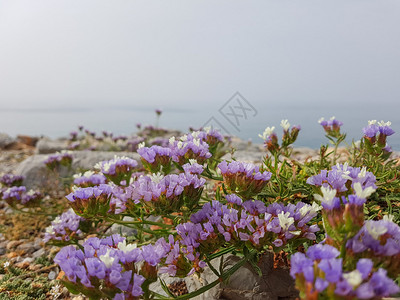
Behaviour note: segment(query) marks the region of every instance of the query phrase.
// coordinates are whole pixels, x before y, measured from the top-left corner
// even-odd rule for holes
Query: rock
[[[26,261],[22,261],[22,262],[17,263],[16,262],[15,267],[22,269],[25,269],[29,267],[30,265],[30,263]]]
[[[0,133],[0,149],[5,149],[9,147],[15,143],[16,141],[15,139],[4,133]]]
[[[40,248],[40,249],[32,253],[32,258],[34,258],[35,259],[40,257],[46,254],[46,252],[44,248]]]
[[[57,184],[55,180],[54,172],[52,172],[45,166],[44,161],[47,159],[48,155],[42,154],[36,154],[28,158],[19,164],[15,171],[16,174],[21,175],[25,177],[23,184],[28,189],[36,188],[40,187],[45,188],[54,188],[54,184]],[[60,176],[64,178],[67,177],[72,177],[73,174],[92,169],[97,162],[114,158],[115,155],[120,156],[127,156],[137,160],[140,167],[141,163],[139,154],[128,152],[116,152],[84,151],[75,151],[72,153],[73,159],[71,168],[61,167],[60,172]]]
[[[30,254],[34,252],[35,251],[34,244],[33,242],[27,242],[20,244],[17,248],[17,250],[21,250],[25,252],[26,254]]]
[[[2,247],[0,247],[0,256],[1,256],[5,254],[6,254],[6,248]]]
[[[8,242],[6,247],[8,250],[16,248],[18,246],[24,242],[20,240],[16,240]]]
[[[45,137],[36,142],[36,153],[39,154],[45,154],[54,153],[58,151],[64,150],[68,148],[68,141],[65,139],[61,139],[53,140],[46,137]]]
[[[30,146],[35,147],[39,139],[38,137],[34,137],[25,135],[17,135],[17,141],[28,146]]]
[[[57,275],[55,271],[51,271],[48,275],[48,279],[50,280],[54,280],[55,279]]]
[[[118,234],[125,236],[131,236],[136,234],[137,232],[138,231],[134,228],[128,227],[121,224],[114,223],[106,232],[107,235]],[[128,216],[123,218],[123,221],[132,221],[135,219],[131,217],[129,217]]]

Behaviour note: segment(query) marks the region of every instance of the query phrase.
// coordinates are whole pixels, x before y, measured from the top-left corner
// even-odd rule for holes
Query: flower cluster
[[[308,226],[307,224],[311,219],[315,217],[319,208],[316,204],[310,205],[300,202],[296,205],[290,204],[286,206],[280,203],[276,203],[272,204],[267,207],[261,201],[253,200],[246,201],[242,203],[236,195],[226,196],[229,202],[229,206],[215,200],[211,204],[207,203],[196,213],[191,216],[191,221],[183,224],[179,224],[176,228],[183,244],[189,247],[198,248],[203,251],[208,253],[214,251],[227,242],[239,245],[244,242],[248,242],[255,248],[259,248],[266,244],[271,243],[278,248],[284,246],[290,239],[297,238],[304,238],[313,240],[317,237],[313,234],[319,230],[317,225]],[[233,205],[237,208],[229,207]]]
[[[79,228],[80,222],[85,219],[74,213],[73,209],[70,209],[54,219],[49,227],[47,227],[43,241],[46,243],[51,240],[52,241],[65,241],[67,242],[74,238],[82,232]]]
[[[86,171],[86,172],[82,174],[81,173],[73,175],[74,179],[74,184],[80,187],[91,187],[102,184],[105,184],[107,179],[106,178],[103,174],[99,174],[92,171]]]
[[[12,186],[12,187],[0,189],[0,197],[4,200],[10,205],[12,206],[16,204],[21,204],[25,206],[34,206],[38,205],[43,196],[42,195],[39,191],[36,191],[32,190],[26,191],[26,187],[24,186]]]
[[[373,190],[377,188],[375,184],[376,182],[376,177],[370,172],[366,170],[366,167],[361,168],[348,166],[348,163],[342,164],[338,163],[329,170],[323,170],[317,175],[309,177],[306,182],[311,185],[318,187],[329,187],[335,190],[340,195],[345,195],[351,192],[356,193],[359,197],[363,193],[368,193]],[[361,185],[362,190],[358,189]]]
[[[22,176],[10,174],[4,174],[4,175],[0,177],[0,183],[4,186],[10,187],[13,186],[21,186],[24,179],[24,177]]]
[[[328,136],[337,137],[341,136],[340,129],[340,128],[343,124],[344,123],[338,120],[333,116],[329,120],[325,120],[323,117],[318,120],[318,123],[323,127],[325,131]]]
[[[52,170],[55,170],[59,165],[66,166],[70,166],[72,162],[73,158],[72,156],[72,152],[67,150],[64,150],[60,152],[55,153],[57,154],[49,155],[48,157],[44,162],[47,167]]]
[[[54,260],[61,268],[65,274],[64,281],[78,286],[80,291],[90,298],[98,298],[129,299],[141,296],[144,292],[141,286],[147,281],[146,287],[148,288],[148,284],[157,280],[157,266],[163,257],[168,253],[169,249],[165,247],[165,241],[160,241],[153,245],[147,245],[137,249],[136,244],[127,244],[125,238],[116,234],[103,239],[95,238],[89,238],[83,244],[83,250],[78,250],[73,246],[69,246],[62,248],[60,252],[55,256]]]
[[[137,151],[141,157],[141,162],[142,160],[143,165],[148,171],[152,173],[156,173],[161,171],[165,174],[169,173],[171,167],[172,153],[171,149],[155,145],[148,147],[144,147],[144,143],[139,146]]]
[[[275,128],[274,126],[268,127],[264,130],[263,134],[258,136],[263,139],[265,146],[267,150],[274,154],[278,153],[281,149],[286,150],[289,146],[295,142],[301,129],[301,125],[294,125],[290,131],[290,124],[287,119],[282,120],[280,125],[283,129],[282,142],[281,146],[279,145],[277,136],[274,132]]]
[[[116,208],[112,206],[110,202],[113,195],[113,191],[112,187],[106,184],[100,184],[99,186],[82,188],[78,188],[65,197],[69,200],[71,206],[77,215],[84,217],[105,216],[108,212],[114,213]]]
[[[375,120],[370,120],[367,127],[363,128],[364,136],[364,141],[367,146],[367,149],[374,154],[379,155],[383,155],[384,158],[388,158],[392,151],[390,147],[387,143],[387,137],[395,133],[391,126],[391,121],[386,122],[382,121],[378,122]]]
[[[346,246],[351,255],[358,257],[364,257],[371,258],[376,264],[385,267],[389,273],[396,277],[400,271],[400,227],[395,223],[387,219],[383,220],[376,221],[370,220],[366,221],[364,225],[354,237],[347,241]]]
[[[175,174],[171,174],[164,176],[159,173],[148,176],[143,176],[133,183],[132,194],[132,199],[136,204],[140,202],[156,212],[161,214],[179,211],[183,205],[191,209],[197,204],[200,198],[203,188],[205,182],[205,178],[200,178],[195,174],[185,173]]]
[[[24,186],[12,186],[14,187],[4,188],[0,190],[0,195],[2,198],[4,200],[9,204],[11,205],[17,202],[20,202],[22,199],[23,194],[26,192],[26,187]]]
[[[197,159],[198,163],[202,164],[213,155],[209,151],[209,145],[201,139],[195,138],[190,134],[181,137],[180,140],[176,140],[174,136],[168,141],[170,142],[169,146],[172,152],[172,160],[176,162],[181,165],[187,163],[191,159]]]
[[[380,268],[375,273],[373,270],[373,262],[368,259],[360,259],[357,263],[356,269],[349,272],[343,271],[343,259],[338,257],[340,253],[337,249],[329,245],[318,244],[308,248],[306,254],[298,252],[291,256],[291,276],[296,279],[296,286],[300,291],[302,298],[315,299],[319,296],[325,296],[333,294],[337,296],[346,296],[346,299],[368,299],[389,296],[399,292],[400,288],[396,285],[392,279],[388,278],[386,270]]]
[[[189,163],[184,164],[182,167],[184,169],[185,173],[196,174],[200,175],[203,172],[204,168],[202,165],[198,164],[196,160],[190,158]]]
[[[220,169],[224,179],[224,181],[232,193],[235,193],[245,198],[245,199],[249,199],[253,196],[261,192],[271,177],[272,173],[265,171],[260,171],[259,167],[252,164],[234,161],[228,164],[226,161],[222,161],[222,162],[218,164],[218,168]]]
[[[134,170],[138,165],[137,161],[131,158],[127,157],[121,157],[115,156],[112,160],[100,162],[95,165],[95,168],[101,171],[107,178],[116,184],[120,184],[123,180],[125,183],[129,183],[130,177]]]

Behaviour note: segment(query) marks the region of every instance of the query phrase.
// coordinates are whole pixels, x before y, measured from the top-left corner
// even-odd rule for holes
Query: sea
[[[137,123],[143,126],[150,125],[179,130],[183,132],[188,132],[190,128],[199,128],[205,126],[209,126],[220,129],[222,133],[237,136],[242,139],[260,144],[264,141],[257,135],[262,133],[266,127],[275,126],[275,131],[280,139],[283,129],[279,126],[282,119],[288,119],[292,125],[301,125],[301,130],[297,140],[294,145],[298,147],[308,147],[316,149],[329,143],[322,128],[317,121],[322,117],[328,119],[332,116],[343,122],[342,131],[347,134],[346,142],[349,144],[363,137],[362,128],[367,126],[368,120],[374,119],[392,122],[392,127],[397,133],[388,138],[388,144],[396,151],[400,151],[400,116],[397,109],[392,109],[379,110],[379,105],[371,108],[355,109],[339,107],[335,108],[320,106],[281,106],[277,105],[262,109],[257,109],[232,113],[211,108],[194,109],[186,108],[173,108],[163,109],[158,119],[153,107],[117,106],[85,108],[80,107],[56,108],[14,108],[0,109],[0,131],[13,136],[22,135],[39,136],[46,136],[52,138],[67,137],[71,131],[77,130],[80,125],[99,134],[104,130],[112,132],[116,135],[129,135],[137,132]]]

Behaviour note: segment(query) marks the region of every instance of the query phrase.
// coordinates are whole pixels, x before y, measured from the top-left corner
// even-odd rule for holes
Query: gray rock
[[[26,252],[24,253],[31,254],[35,251],[34,244],[33,242],[27,242],[20,244],[17,248],[18,250],[22,250]]]
[[[256,273],[250,264],[246,264],[233,274],[230,277],[227,282],[217,284],[217,285],[209,290],[193,299],[200,300],[225,299],[228,300],[255,300],[277,300],[281,298],[294,299],[298,296],[298,292],[294,289],[294,281],[289,274],[288,270],[273,268],[273,253],[262,256],[258,265],[263,273],[261,277]],[[189,292],[195,291],[201,287],[211,283],[218,279],[216,275],[212,272],[210,268],[206,267],[200,278],[196,276],[183,277]],[[225,270],[229,269],[241,259],[236,256],[230,255],[224,257],[223,266]],[[150,286],[151,290],[161,294],[166,295],[158,281]],[[177,278],[169,277],[164,274],[161,278],[165,281],[167,285],[179,280]],[[218,269],[221,261],[221,257],[212,261],[213,268]]]
[[[58,151],[64,150],[68,148],[68,141],[64,139],[60,139],[54,140],[44,137],[39,140],[36,144],[36,153],[41,154],[45,154],[54,153]]]
[[[32,258],[36,259],[44,255],[46,252],[44,248],[42,248],[32,253]]]
[[[54,188],[55,185],[61,185],[56,175],[45,166],[44,161],[47,159],[48,155],[42,154],[37,154],[28,158],[19,164],[15,171],[16,174],[21,175],[25,177],[23,184],[29,189],[34,188]],[[60,176],[64,178],[68,177],[72,177],[73,174],[85,171],[93,168],[96,163],[100,161],[113,159],[115,155],[120,156],[126,156],[137,160],[140,166],[140,157],[137,153],[125,152],[111,152],[89,151],[75,151],[72,153],[73,159],[72,166],[69,168],[62,166],[59,171]]]
[[[125,226],[121,224],[114,223],[106,232],[107,235],[118,234],[122,235],[123,236],[131,236],[136,234],[137,232],[137,230],[133,228]],[[125,217],[124,216],[123,221],[132,221],[135,219],[131,217]]]
[[[0,256],[6,254],[6,248],[4,247],[0,247]]]
[[[0,149],[4,149],[10,146],[16,142],[16,140],[8,135],[4,133],[0,133]]]

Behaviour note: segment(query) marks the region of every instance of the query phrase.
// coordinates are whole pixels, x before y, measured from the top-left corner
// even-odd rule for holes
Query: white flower
[[[350,180],[353,179],[349,176],[350,172],[348,169],[348,164],[349,163],[345,162],[342,167],[338,162],[336,165],[337,169],[341,171],[342,172],[341,177],[344,179]]]
[[[335,120],[335,116],[333,116],[329,119],[332,121]]]
[[[62,222],[61,218],[58,216],[51,222],[54,224],[58,224]]]
[[[365,178],[366,176],[366,171],[367,173],[365,165],[363,168],[362,166],[362,170],[361,168],[359,175],[358,173],[358,178]]]
[[[387,228],[385,226],[378,224],[372,225],[374,224],[370,221],[366,221],[366,223],[365,225],[368,232],[375,240],[378,240],[380,236],[386,233],[387,232]]]
[[[394,216],[390,214],[386,215],[383,216],[383,221],[386,221],[393,222]]]
[[[123,242],[119,242],[117,246],[119,250],[124,251],[122,252],[127,253],[135,249],[136,247],[137,249],[137,244],[128,244],[127,246],[126,241],[125,239]]]
[[[142,143],[139,143],[137,148],[140,149],[145,147],[145,142],[140,142]]]
[[[182,149],[184,147],[184,143],[181,141],[180,140],[177,144],[178,149]]]
[[[157,185],[164,177],[164,175],[159,172],[158,173],[154,173],[151,175],[149,175],[149,176],[153,182],[155,182]]]
[[[314,214],[322,209],[322,206],[319,205],[315,202],[313,202],[312,205],[309,205],[307,204],[302,207],[301,208],[299,211],[302,217],[303,217],[309,213],[312,214]]]
[[[322,196],[318,194],[314,194],[314,198],[322,203],[324,203],[328,205],[329,206],[331,205],[336,195],[336,190],[329,187],[326,187],[322,186],[321,188]]]
[[[54,228],[51,224],[51,226],[48,226],[46,229],[46,233],[51,234],[49,235],[54,235],[55,233]]]
[[[197,146],[199,147],[200,145],[200,139],[193,139],[193,143]]]
[[[356,193],[357,197],[364,199],[368,198],[371,194],[375,192],[375,190],[374,188],[370,186],[364,189],[362,187],[361,183],[357,182],[358,183],[354,183],[353,188],[353,189]]]
[[[377,123],[377,120],[369,120],[368,123],[368,125],[373,125]]]
[[[193,137],[194,138],[198,138],[198,136],[199,136],[201,132],[199,131],[195,131],[191,133]]]
[[[7,268],[10,264],[10,263],[11,262],[7,261],[3,264],[3,268]]]
[[[294,222],[294,218],[292,217],[290,217],[290,212],[288,212],[284,213],[283,211],[279,214],[278,215],[279,223],[283,230],[284,231],[288,230],[288,229]]]
[[[287,119],[285,119],[281,121],[280,126],[285,130],[283,131],[287,131],[290,127],[290,124]]]
[[[274,131],[275,127],[273,126],[271,127],[267,127],[264,131],[262,135],[260,133],[258,136],[263,139],[266,140]]]
[[[351,272],[347,273],[343,273],[343,277],[353,288],[359,286],[361,283],[363,281],[361,272],[356,269]]]
[[[96,173],[92,172],[94,171],[88,170],[90,171],[86,171],[83,175],[83,177],[89,178]]]
[[[382,119],[381,122],[378,122],[378,125],[383,127],[387,126],[391,126],[392,123],[390,121],[386,122],[385,123]]]
[[[111,250],[109,249],[107,249],[107,253],[104,255],[100,255],[99,258],[106,266],[106,268],[110,268],[112,265],[115,259],[115,257],[110,257],[110,254]]]
[[[53,299],[57,299],[61,294],[62,290],[60,289],[62,289],[61,285],[57,284],[51,288],[50,293],[53,297]]]
[[[197,160],[195,159],[189,159],[190,166],[191,165],[197,164]]]
[[[73,178],[78,178],[82,177],[82,173],[76,173],[78,174],[75,174],[74,173]]]
[[[173,135],[170,139],[169,137],[169,142],[172,146],[174,144],[175,140],[176,140],[174,136]]]
[[[211,127],[209,126],[205,127],[203,129],[207,134],[211,131]]]
[[[325,120],[324,117],[321,117],[318,121],[319,125],[320,124]]]
[[[181,135],[180,140],[184,142],[187,141],[187,137],[188,138],[186,134],[182,136]]]
[[[32,196],[35,194],[35,191],[31,189],[27,192],[27,195]]]

